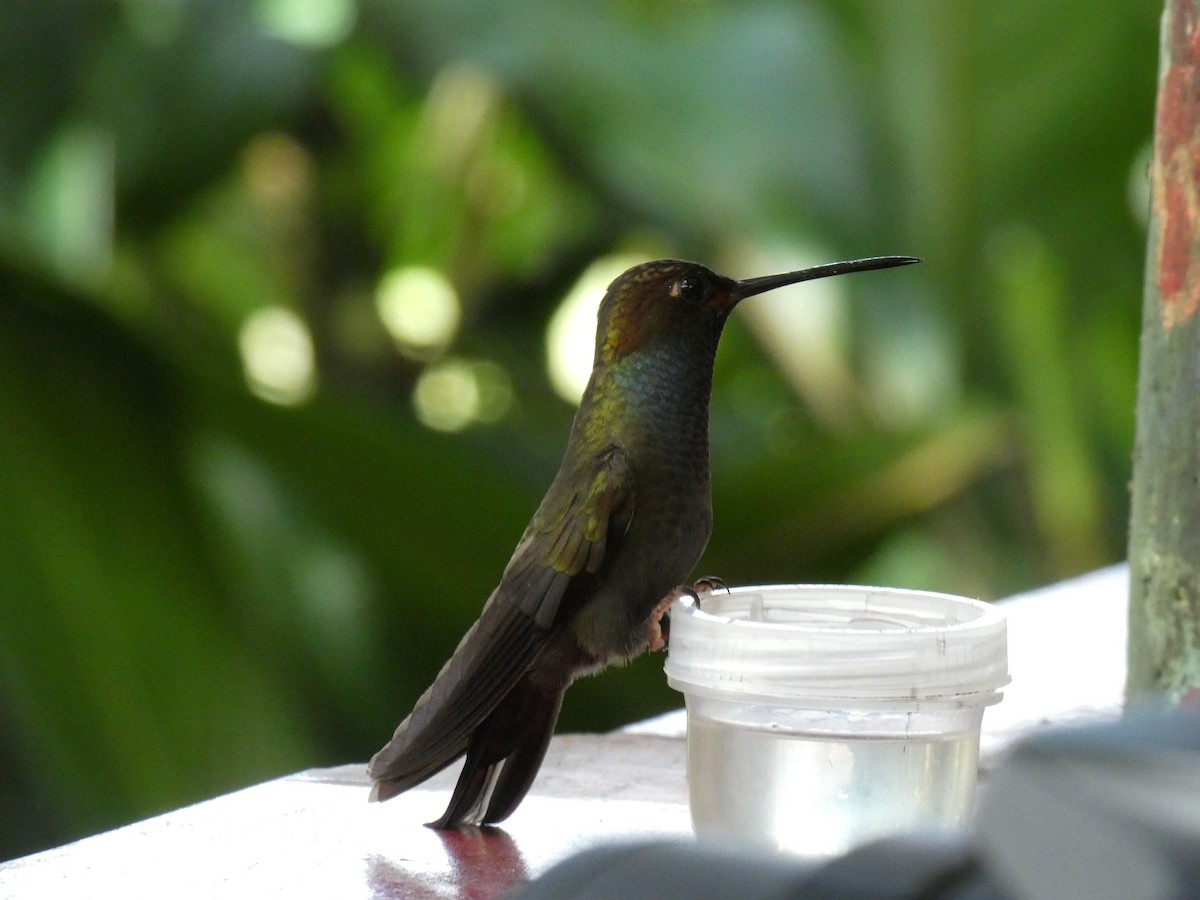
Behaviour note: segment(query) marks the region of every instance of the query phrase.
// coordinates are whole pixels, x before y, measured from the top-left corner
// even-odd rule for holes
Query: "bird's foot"
[[[728,592],[730,587],[721,579],[714,576],[704,576],[691,585],[680,585],[673,589],[657,604],[648,620],[646,625],[648,648],[653,653],[665,648],[669,642],[670,619],[669,610],[674,602],[684,596],[692,598],[699,607],[702,594],[709,594],[722,589]]]

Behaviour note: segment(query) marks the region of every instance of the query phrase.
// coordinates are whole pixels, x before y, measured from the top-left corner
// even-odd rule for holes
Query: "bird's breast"
[[[711,535],[712,515],[709,459],[708,408],[712,375],[712,354],[703,348],[658,345],[650,352],[634,354],[606,371],[595,373],[583,407],[578,437],[592,447],[619,445],[630,467],[632,478],[632,513],[623,534],[609,536],[609,548],[592,595],[581,607],[571,626],[581,647],[600,664],[637,654],[644,646],[646,621],[660,600],[694,571]]]

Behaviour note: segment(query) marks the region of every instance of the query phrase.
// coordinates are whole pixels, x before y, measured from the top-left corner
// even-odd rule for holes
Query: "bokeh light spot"
[[[413,395],[414,408],[421,422],[432,429],[449,432],[461,431],[473,423],[489,423],[497,421],[505,415],[511,407],[513,396],[511,381],[506,371],[494,362],[449,359],[427,367],[418,380]]]
[[[287,209],[306,199],[311,194],[313,178],[313,162],[305,147],[288,135],[276,132],[259,134],[249,142],[243,154],[242,165],[245,181],[253,196],[265,206],[275,209]]]
[[[447,346],[456,334],[461,318],[461,303],[453,286],[443,274],[431,268],[413,266],[391,270],[382,277],[376,291],[376,305],[381,321],[400,349],[414,355],[427,355]]]
[[[356,0],[258,0],[256,11],[260,22],[266,31],[279,39],[304,47],[326,47],[335,45],[345,38],[353,28],[356,18]]]
[[[596,328],[596,313],[608,285],[625,270],[642,260],[627,253],[599,258],[586,269],[561,302],[549,321],[546,334],[547,372],[555,392],[571,403],[578,404],[588,382],[593,364]]]
[[[239,343],[246,380],[252,392],[263,399],[276,404],[294,406],[307,401],[314,394],[316,383],[315,353],[311,336],[305,323],[296,313],[281,307],[266,307],[248,316],[239,331]]]
[[[474,419],[480,406],[480,394],[477,382],[469,364],[460,360],[448,360],[426,369],[419,378],[414,391],[413,400],[418,418],[426,426],[439,431],[454,432],[466,428]]]

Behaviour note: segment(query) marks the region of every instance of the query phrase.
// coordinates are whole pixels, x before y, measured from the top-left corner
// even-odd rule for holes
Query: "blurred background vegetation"
[[[839,258],[897,252],[925,257],[920,268],[817,283],[746,303],[730,325],[718,364],[713,413],[715,532],[702,568],[733,583],[834,580],[920,587],[994,598],[1118,560],[1124,551],[1159,4],[1150,2],[841,2],[481,2],[470,0],[5,0],[0,34],[0,859],[305,767],[366,759],[387,737],[477,613],[559,461],[581,372],[590,366],[592,311],[607,280],[628,263],[665,254],[699,259],[738,277]],[[677,705],[655,657],[577,685],[565,706],[563,729],[606,729]]]

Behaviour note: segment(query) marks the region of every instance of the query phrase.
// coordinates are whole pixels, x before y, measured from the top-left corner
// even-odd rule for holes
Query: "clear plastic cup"
[[[670,685],[685,695],[688,723],[687,774],[692,821],[697,836],[773,848],[815,858],[838,853],[870,839],[912,829],[956,830],[972,811],[977,774],[980,726],[985,707],[1000,700],[1000,689],[1008,683],[1006,622],[1000,611],[988,604],[945,594],[858,586],[778,585],[705,592],[699,604],[687,596],[672,606],[667,674]]]

